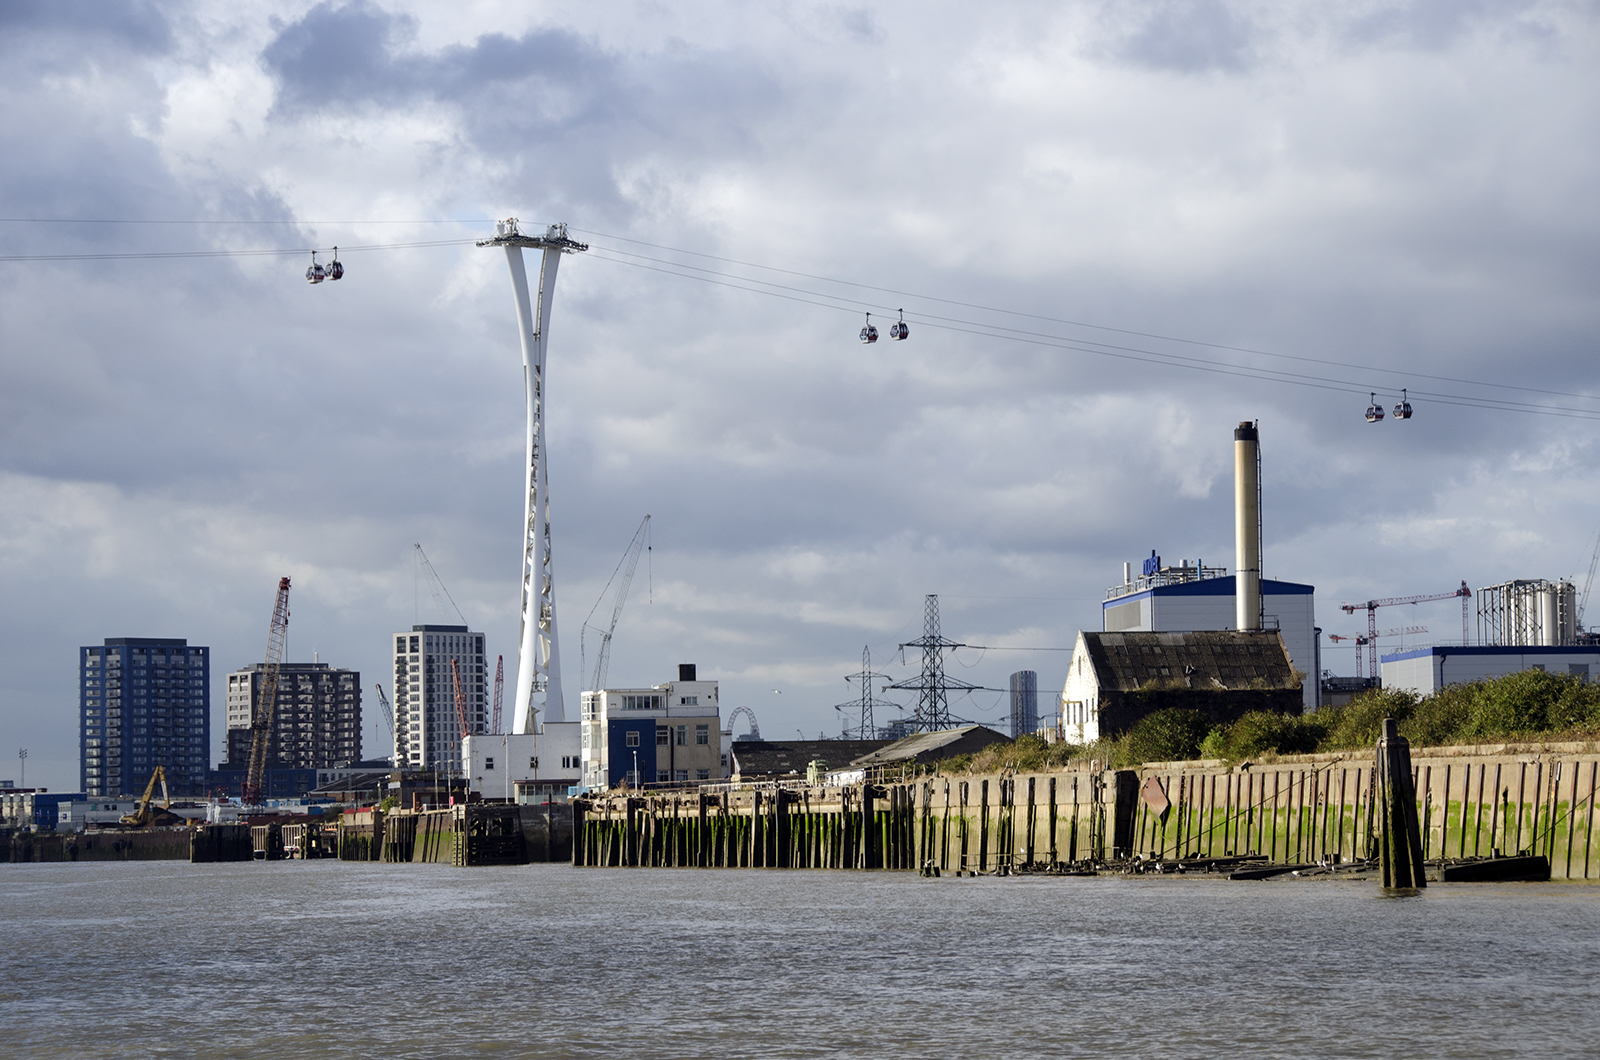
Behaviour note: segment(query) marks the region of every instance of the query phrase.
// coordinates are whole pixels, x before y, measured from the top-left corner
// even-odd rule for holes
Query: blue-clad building
[[[1423,696],[1435,693],[1448,686],[1495,678],[1533,669],[1590,680],[1600,676],[1600,646],[1586,645],[1481,645],[1477,646],[1436,646],[1381,655],[1382,686],[1386,689],[1406,689]]]
[[[80,776],[82,789],[90,798],[142,793],[156,765],[164,767],[169,790],[173,796],[202,796],[206,793],[207,761],[210,746],[209,647],[188,645],[185,639],[147,638],[107,638],[102,646],[80,647]]]
[[[1110,588],[1102,604],[1104,632],[1186,632],[1234,630],[1236,619],[1235,595],[1236,581],[1224,568],[1208,567],[1198,560],[1165,567],[1154,553],[1139,576],[1125,570],[1124,584]],[[1320,666],[1318,633],[1315,623],[1314,589],[1311,585],[1271,579],[1261,579],[1263,628],[1279,631],[1293,667],[1307,676],[1302,685],[1304,710],[1317,708]]]

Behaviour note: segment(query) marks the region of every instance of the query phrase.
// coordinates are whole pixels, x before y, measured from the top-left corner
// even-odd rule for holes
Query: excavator
[[[119,823],[125,828],[145,828],[186,824],[184,818],[170,811],[170,796],[163,766],[157,765],[142,796],[136,805],[134,812],[122,816]],[[154,793],[158,780],[161,788],[163,805],[159,808],[152,806]]]

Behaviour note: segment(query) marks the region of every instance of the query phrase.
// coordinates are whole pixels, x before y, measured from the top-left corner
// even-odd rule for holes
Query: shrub
[[[1142,718],[1118,741],[1123,762],[1131,765],[1155,761],[1171,761],[1192,759],[1199,756],[1202,743],[1214,725],[1201,711],[1179,708],[1158,711]]]
[[[1327,733],[1318,750],[1326,751],[1373,747],[1381,736],[1383,720],[1389,716],[1402,723],[1414,713],[1420,698],[1413,692],[1402,690],[1370,690],[1357,696],[1347,704],[1319,711],[1326,714]]]
[[[1412,745],[1420,747],[1444,745],[1459,741],[1469,719],[1475,698],[1480,694],[1482,682],[1475,682],[1469,685],[1452,686],[1419,701],[1410,717],[1398,726],[1399,731]]]
[[[1318,714],[1303,717],[1272,712],[1249,712],[1230,724],[1213,729],[1202,744],[1202,754],[1207,757],[1218,758],[1236,762],[1270,753],[1294,754],[1315,752],[1326,735],[1329,720]]]

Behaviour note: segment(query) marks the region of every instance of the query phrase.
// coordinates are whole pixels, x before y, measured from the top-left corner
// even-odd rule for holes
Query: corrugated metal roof
[[[929,756],[946,756],[962,753],[971,753],[990,743],[1007,741],[1007,737],[984,726],[971,725],[954,729],[914,734],[854,760],[851,766],[862,767],[914,760],[927,760]]]
[[[1101,689],[1132,692],[1142,688],[1179,687],[1227,689],[1283,689],[1300,687],[1288,655],[1278,631],[1113,632],[1085,632],[1083,636]]]

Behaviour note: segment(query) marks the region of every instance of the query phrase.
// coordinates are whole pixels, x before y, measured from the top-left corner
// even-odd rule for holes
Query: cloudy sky
[[[262,656],[276,578],[294,578],[290,649],[383,681],[389,632],[444,618],[415,576],[418,541],[493,654],[515,656],[522,444],[520,358],[503,255],[470,246],[499,217],[566,223],[594,248],[563,265],[551,332],[549,432],[558,603],[568,702],[581,688],[579,629],[646,512],[654,535],[615,638],[610,684],[654,684],[693,660],[774,737],[835,732],[864,644],[898,678],[897,644],[920,634],[923,594],[940,593],[945,634],[972,644],[1060,648],[1097,623],[1105,588],[1149,551],[1231,565],[1231,428],[1257,418],[1263,434],[1267,575],[1314,583],[1323,628],[1355,633],[1339,602],[1587,572],[1600,514],[1596,332],[1600,317],[1600,11],[1593,2],[1225,2],[752,4],[3,2],[0,10],[0,570],[0,755],[27,746],[29,782],[76,787],[76,648],[112,636],[184,637],[213,648],[214,759],[221,744],[223,674]],[[960,650],[955,675],[992,688],[1025,666],[1059,689],[1065,653]],[[116,256],[336,246],[349,272],[339,284],[306,285],[308,255]],[[860,345],[861,312],[905,308],[909,341]],[[1418,412],[1410,422],[1364,423],[1369,390],[1391,405],[1404,386]],[[1393,616],[1459,638],[1459,610],[1449,601]],[[962,717],[1000,722],[1003,697],[984,692],[953,704]],[[1350,648],[1325,660],[1351,674]],[[366,748],[382,750],[371,709]]]

